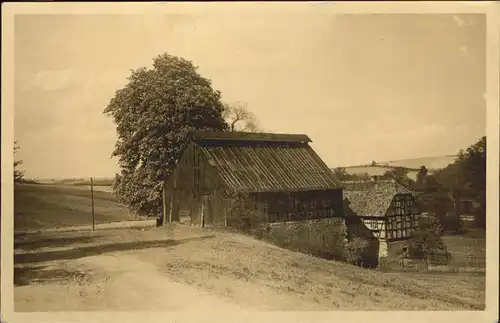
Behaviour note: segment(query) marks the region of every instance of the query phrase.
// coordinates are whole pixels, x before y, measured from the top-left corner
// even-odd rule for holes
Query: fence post
[[[92,230],[95,230],[95,219],[94,204],[93,187],[93,179],[92,177],[90,178],[91,194],[92,212]]]

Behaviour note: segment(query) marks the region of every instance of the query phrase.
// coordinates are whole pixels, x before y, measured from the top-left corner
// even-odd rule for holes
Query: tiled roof
[[[413,194],[410,190],[393,180],[374,180],[370,181],[361,181],[353,182],[345,181],[341,183],[344,188],[344,198],[347,198],[349,202],[349,207],[356,215],[363,216],[384,216],[386,213],[394,197],[398,194]]]

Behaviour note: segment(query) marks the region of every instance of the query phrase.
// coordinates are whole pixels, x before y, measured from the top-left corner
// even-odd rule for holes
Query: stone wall
[[[268,224],[263,227],[258,234],[261,238],[281,247],[328,259],[343,259],[347,240],[347,233],[344,219],[340,218],[328,218],[326,219],[320,219]]]

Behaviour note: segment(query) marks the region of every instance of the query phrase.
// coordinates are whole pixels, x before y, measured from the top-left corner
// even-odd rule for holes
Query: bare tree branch
[[[259,127],[254,114],[248,110],[246,103],[238,101],[232,104],[225,103],[224,106],[223,116],[226,121],[229,125],[230,132],[231,131],[256,132],[260,131]]]

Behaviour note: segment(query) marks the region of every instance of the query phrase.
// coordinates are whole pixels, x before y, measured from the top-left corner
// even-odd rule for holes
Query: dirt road
[[[15,296],[16,300],[16,311],[79,311],[83,310],[98,311],[130,311],[159,310],[180,311],[197,309],[202,311],[213,310],[219,310],[230,311],[240,309],[240,307],[220,299],[213,295],[207,294],[193,287],[172,281],[158,272],[156,267],[131,255],[102,255],[82,258],[69,265],[64,265],[66,272],[81,273],[73,276],[72,281],[56,284],[38,284],[16,288]]]
[[[180,226],[166,228],[152,228],[62,232],[51,232],[15,236],[15,311],[117,311],[176,310],[180,311],[299,310],[342,310],[377,309],[419,310],[480,309],[484,307],[484,276],[468,276],[399,274],[395,275],[362,269],[342,263],[323,260],[283,249],[242,235]]]

